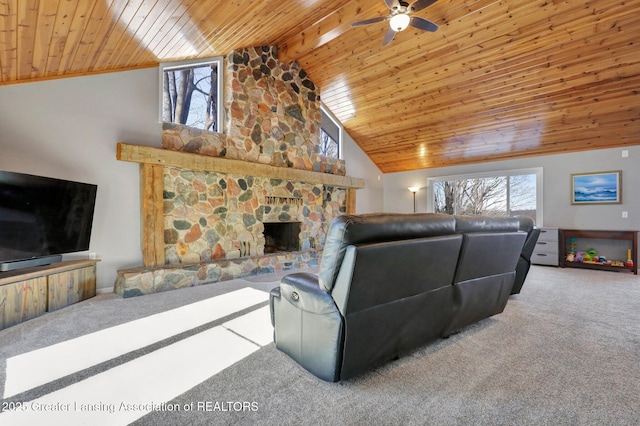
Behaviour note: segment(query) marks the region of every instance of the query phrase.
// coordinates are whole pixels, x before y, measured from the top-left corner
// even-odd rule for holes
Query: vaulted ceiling
[[[390,24],[386,22],[353,28],[350,23],[390,14],[383,0],[0,0],[0,85],[153,66],[160,62],[225,55],[237,48],[277,44],[283,61],[298,61],[321,91],[322,100],[344,125],[346,130],[384,173],[502,159],[640,144],[640,3],[627,0],[576,1],[572,0],[442,0],[414,14],[441,26],[435,33],[411,28],[398,33],[388,47],[381,44]]]

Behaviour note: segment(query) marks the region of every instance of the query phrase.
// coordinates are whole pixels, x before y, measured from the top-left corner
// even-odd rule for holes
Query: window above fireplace
[[[219,131],[222,118],[222,99],[223,57],[166,63],[160,64],[160,118],[162,122],[169,122],[183,124],[190,127],[215,132]]]
[[[320,154],[333,158],[341,158],[341,149],[342,133],[343,129],[341,124],[325,106],[321,104],[321,118],[320,141]]]

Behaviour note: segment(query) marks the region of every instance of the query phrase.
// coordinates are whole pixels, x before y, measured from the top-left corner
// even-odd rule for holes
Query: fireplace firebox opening
[[[265,244],[264,253],[291,252],[300,250],[300,240],[301,222],[263,222],[264,228]]]

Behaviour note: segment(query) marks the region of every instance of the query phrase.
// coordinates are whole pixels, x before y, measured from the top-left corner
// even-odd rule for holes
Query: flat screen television
[[[96,185],[12,172],[0,171],[0,272],[33,266],[44,265],[60,261],[63,254],[88,250],[91,233],[97,189]]]

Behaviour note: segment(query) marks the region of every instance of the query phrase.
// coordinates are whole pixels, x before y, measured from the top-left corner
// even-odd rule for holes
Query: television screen
[[[87,250],[88,251],[97,189],[96,185],[4,171],[0,171],[0,264]]]

